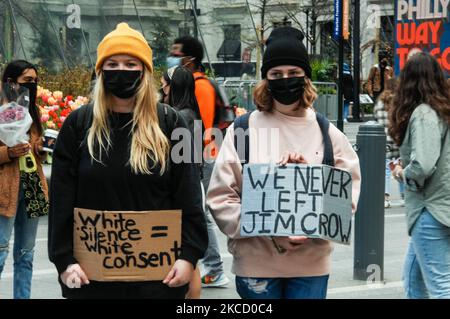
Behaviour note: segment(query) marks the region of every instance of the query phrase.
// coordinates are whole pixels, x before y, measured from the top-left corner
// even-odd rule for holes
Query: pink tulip
[[[43,114],[41,117],[41,122],[44,123],[48,121],[49,119],[49,115],[47,114]]]

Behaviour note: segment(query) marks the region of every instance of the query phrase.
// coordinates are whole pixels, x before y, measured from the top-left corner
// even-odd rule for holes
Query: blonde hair
[[[254,92],[254,101],[256,106],[259,111],[263,111],[270,112],[273,110],[274,100],[269,90],[269,83],[267,79],[264,79],[256,85]],[[300,99],[299,107],[307,108],[312,107],[314,102],[318,97],[316,88],[312,82],[309,78],[305,78],[305,89],[304,94],[301,100]]]
[[[135,174],[141,174],[152,175],[151,170],[160,165],[160,172],[161,176],[166,170],[170,151],[170,145],[168,139],[162,131],[159,125],[157,106],[157,95],[153,77],[147,67],[144,67],[142,82],[137,92],[132,122],[132,137],[129,163],[132,169]],[[106,94],[103,83],[103,74],[99,72],[93,94],[94,98],[93,115],[93,122],[88,134],[87,141],[90,156],[97,162],[102,163],[102,152],[108,153],[112,145],[111,138],[110,129],[107,118],[111,108],[108,95]],[[149,165],[149,161],[153,162],[152,166]]]

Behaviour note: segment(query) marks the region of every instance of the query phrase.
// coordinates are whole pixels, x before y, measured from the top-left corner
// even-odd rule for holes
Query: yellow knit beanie
[[[152,52],[151,48],[142,34],[136,30],[132,29],[127,23],[121,23],[117,25],[116,29],[104,37],[104,38],[98,46],[97,51],[97,55],[96,72],[98,73],[102,68],[104,61],[108,58],[114,55],[126,54],[138,58],[146,65],[150,72],[153,72]]]

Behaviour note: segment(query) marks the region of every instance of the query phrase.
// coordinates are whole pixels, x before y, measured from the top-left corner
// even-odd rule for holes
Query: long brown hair
[[[443,71],[438,62],[434,57],[427,53],[418,53],[409,59],[401,73],[398,89],[394,99],[393,105],[389,113],[389,134],[397,145],[401,145],[405,137],[408,124],[412,114],[417,107],[422,104],[426,104],[436,111],[439,116],[445,121],[450,124],[450,88],[445,78]]]
[[[269,83],[267,79],[264,79],[256,85],[253,96],[254,96],[254,101],[256,106],[259,111],[271,112],[273,108],[274,102],[272,95],[269,90]],[[309,78],[305,78],[305,89],[303,97],[300,101],[299,106],[305,108],[312,107],[314,102],[317,98],[317,90]]]
[[[380,94],[379,99],[383,104],[384,109],[385,111],[389,111],[393,103],[395,95],[395,93],[397,85],[397,80],[395,79],[391,79],[387,81],[384,91]]]

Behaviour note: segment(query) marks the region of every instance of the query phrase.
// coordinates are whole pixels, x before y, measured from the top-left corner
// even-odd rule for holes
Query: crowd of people
[[[28,88],[30,101],[29,112],[33,120],[28,141],[10,146],[0,142],[0,276],[8,254],[11,235],[14,229],[14,298],[30,298],[34,248],[39,216],[48,213],[48,256],[57,269],[63,298],[200,298],[202,287],[219,287],[228,285],[214,228],[216,224],[228,239],[228,249],[232,256],[237,293],[244,299],[326,299],[333,246],[330,241],[302,236],[270,237],[242,237],[240,231],[243,165],[263,163],[290,164],[327,164],[349,172],[352,178],[352,213],[356,212],[361,182],[359,159],[345,135],[333,125],[324,133],[314,108],[317,92],[312,82],[312,71],[302,32],[292,27],[275,28],[266,42],[261,72],[262,78],[254,92],[255,111],[245,115],[239,122],[251,130],[247,157],[243,160],[236,150],[235,131],[238,122],[229,125],[222,143],[214,134],[214,128],[223,129],[217,118],[218,91],[214,83],[206,76],[202,65],[203,47],[199,41],[188,36],[174,40],[167,62],[168,69],[157,84],[153,76],[152,49],[140,32],[121,22],[98,46],[91,103],[71,113],[60,130],[53,154],[52,176],[49,194],[41,163],[46,156],[42,143],[42,131],[36,100],[38,76],[36,67],[25,61],[12,61],[3,72],[2,85]],[[374,116],[387,129],[389,147],[386,158],[386,208],[390,200],[389,179],[393,176],[398,182],[405,201],[410,242],[403,273],[405,292],[408,298],[450,298],[450,142],[450,88],[436,59],[424,52],[411,57],[398,79],[394,81],[386,60],[371,71],[370,93],[377,102]],[[74,210],[79,208],[115,212],[182,211],[181,248],[178,258],[165,278],[159,281],[97,281],[90,279],[75,256],[73,232]],[[19,159],[30,153],[35,160],[39,187],[33,188],[41,200],[42,214],[31,214],[27,190],[32,182],[23,175]],[[203,137],[199,146],[190,138],[184,143],[195,148],[187,161],[175,161],[171,152],[175,143],[172,132],[182,128]],[[280,138],[268,141],[277,152],[267,154],[258,143],[260,129],[277,128]],[[353,98],[349,92],[346,101]]]

